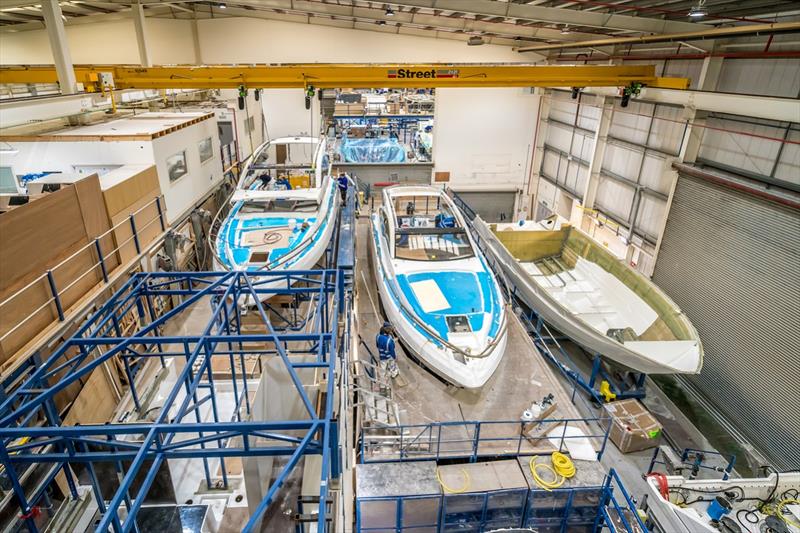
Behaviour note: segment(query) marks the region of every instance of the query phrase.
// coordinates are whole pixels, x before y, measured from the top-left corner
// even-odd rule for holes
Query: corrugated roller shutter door
[[[780,468],[800,468],[800,303],[800,214],[796,211],[697,178],[681,175],[675,192],[653,278],[686,313],[699,332],[705,349],[703,372],[689,379],[715,406]]]

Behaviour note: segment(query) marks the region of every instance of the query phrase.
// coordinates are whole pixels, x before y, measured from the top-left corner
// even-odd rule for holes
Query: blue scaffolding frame
[[[635,503],[613,467],[600,485],[546,490],[536,488],[506,489],[458,493],[443,493],[363,497],[356,500],[356,532],[377,532],[412,533],[420,530],[442,532],[461,530],[482,532],[500,528],[531,528],[542,531],[568,533],[573,530],[598,532],[606,529],[614,531],[611,509],[618,518],[618,523],[625,532],[649,531],[636,510]],[[380,527],[363,528],[364,508],[370,505],[377,505],[385,515]],[[453,513],[449,512],[448,501],[466,501],[468,509]],[[543,504],[541,500],[557,500],[559,505]],[[512,498],[515,502],[495,503],[501,498]]]
[[[70,463],[86,464],[101,517],[97,531],[139,531],[134,520],[163,462],[170,459],[198,459],[203,462],[207,484],[212,485],[208,459],[220,459],[223,484],[228,485],[224,461],[226,457],[287,456],[288,461],[243,530],[252,532],[290,473],[304,455],[317,454],[323,458],[319,502],[327,501],[327,480],[339,476],[338,445],[334,418],[334,375],[338,350],[338,324],[343,304],[344,275],[339,269],[255,274],[243,272],[136,273],[49,358],[21,367],[13,381],[18,385],[4,393],[0,411],[0,437],[4,440],[0,458],[29,531],[38,531],[31,512],[46,490],[42,489],[27,495],[18,476],[19,465],[38,463],[56,464],[42,488],[63,471],[73,499],[79,496]],[[132,401],[140,409],[132,363],[143,358],[182,358],[185,363],[153,423],[62,426],[54,402],[55,395],[116,356],[121,359],[129,379]],[[281,358],[307,413],[305,419],[286,421],[247,421],[251,409],[244,356],[254,354]],[[268,306],[260,300],[279,294],[303,297],[315,305],[314,322],[303,331],[274,328],[268,315]],[[164,336],[160,327],[203,300],[208,300],[213,310],[201,334]],[[215,357],[230,360],[235,407],[230,419],[220,417],[210,360]],[[321,412],[316,410],[299,377],[299,369],[320,369],[330,377]],[[108,506],[101,494],[94,465],[102,461],[115,463],[124,477]],[[240,302],[247,298],[254,302],[265,328],[265,333],[242,334]],[[183,301],[160,317],[154,316],[153,299],[178,296]],[[120,336],[119,318],[134,311],[140,324],[133,336]],[[213,420],[201,421],[199,408],[209,401]],[[147,472],[136,494],[130,492],[138,472]],[[311,356],[304,362],[289,360],[290,353]],[[263,343],[269,349],[253,350],[244,343]],[[325,513],[319,515],[318,531],[325,531]],[[122,505],[127,509],[124,521],[119,515]]]

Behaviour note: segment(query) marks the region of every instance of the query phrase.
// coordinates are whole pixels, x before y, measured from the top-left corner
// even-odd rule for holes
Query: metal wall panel
[[[791,58],[772,58],[768,59],[725,59],[722,64],[716,91],[742,94],[756,94],[783,97],[797,98],[800,93],[800,62]]]
[[[800,212],[697,178],[679,176],[653,278],[684,311],[698,330],[705,348],[705,360],[702,374],[688,378],[716,407],[780,468],[800,468],[800,411],[797,407],[800,396]]]
[[[514,205],[516,193],[512,191],[460,191],[454,187],[455,192],[476,212],[480,215],[482,219],[488,222],[512,221],[514,214]]]

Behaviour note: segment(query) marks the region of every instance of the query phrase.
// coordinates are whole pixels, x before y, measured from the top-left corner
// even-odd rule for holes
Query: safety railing
[[[417,460],[464,459],[476,461],[482,458],[523,456],[557,450],[564,451],[569,444],[590,442],[597,447],[596,455],[599,460],[604,453],[611,425],[610,417],[600,416],[584,418],[548,418],[532,422],[516,421],[440,421],[423,424],[408,424],[395,426],[388,435],[385,428],[362,428],[360,454],[362,463]],[[588,435],[583,429],[592,427],[590,423],[595,423],[599,430],[588,430]],[[575,427],[580,428],[581,432],[567,431]]]
[[[594,531],[602,531],[605,525],[610,531],[642,532],[646,533],[650,531],[646,526],[638,513],[636,505],[616,471],[611,468],[604,484],[606,499],[600,506]]]
[[[736,464],[736,454],[725,454],[712,450],[705,450],[686,448],[680,454],[680,464],[672,464],[665,460],[660,460],[659,457],[667,453],[661,447],[657,447],[654,452],[646,474],[654,473],[657,465],[661,466],[672,473],[683,475],[684,470],[689,472],[689,479],[695,479],[702,473],[709,473],[714,476],[721,474],[721,480],[728,480]],[[710,465],[705,462],[710,460],[714,463]]]
[[[166,229],[166,220],[162,197],[156,197],[153,201],[143,206],[103,233],[0,302],[0,317],[4,317],[0,333],[0,346],[13,336],[22,337],[21,330],[35,319],[39,319],[37,332],[53,322],[64,322],[70,306],[80,300],[84,293],[67,298],[67,292],[84,286],[78,286],[89,276],[94,276],[94,284],[101,283],[108,284],[113,271],[124,264],[121,253],[132,245],[137,257],[145,250],[148,243],[143,242],[151,226],[158,224],[162,234]],[[75,275],[69,269],[75,267],[79,260],[90,256],[93,263]],[[40,304],[32,294],[37,287],[46,287],[46,295]],[[15,338],[14,347],[7,351],[13,353],[31,339]],[[153,216],[143,221],[140,216],[152,210],[154,205],[155,209]],[[24,315],[12,322],[6,322],[11,317],[19,315],[18,309],[24,309]],[[112,250],[107,249],[109,241],[115,244]],[[122,240],[118,240],[123,233],[131,235]],[[67,283],[58,283],[63,278]],[[9,312],[14,307],[15,313]],[[49,315],[41,316],[48,311]]]
[[[439,493],[356,498],[356,532],[380,531],[411,532],[419,530],[434,531],[486,531],[514,528],[530,528],[535,531],[599,531],[615,517],[614,525],[607,530],[648,533],[647,529],[638,515],[635,504],[613,468],[602,484],[555,489],[550,491],[533,488],[501,489],[449,493],[445,490]]]

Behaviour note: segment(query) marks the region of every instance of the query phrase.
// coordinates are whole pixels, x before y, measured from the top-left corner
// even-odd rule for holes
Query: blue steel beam
[[[135,517],[164,459],[201,459],[249,456],[289,456],[289,461],[279,480],[261,502],[253,521],[258,521],[299,459],[305,454],[321,454],[323,466],[320,487],[320,502],[327,498],[327,480],[339,470],[331,470],[331,454],[338,452],[333,414],[336,363],[340,348],[337,336],[342,299],[346,297],[341,269],[287,273],[136,273],[56,351],[43,364],[37,358],[4,381],[0,397],[0,438],[4,444],[1,459],[13,482],[16,465],[31,463],[53,463],[55,473],[63,470],[72,486],[69,463],[85,463],[92,472],[94,462],[113,461],[123,478],[103,515],[97,530],[136,531]],[[117,424],[62,427],[53,406],[53,396],[115,356],[126,361],[146,357],[183,357],[187,359],[154,424]],[[259,355],[278,356],[284,361],[311,420],[243,422],[238,419],[238,409],[246,395],[247,375],[240,374],[244,391],[235,399],[236,413],[230,423],[219,419],[210,364],[212,356],[226,356],[231,362],[231,376],[236,379],[234,354],[241,358],[252,351],[244,350],[244,342],[274,343],[275,350],[257,350]],[[260,299],[273,294],[293,294],[311,304],[305,320],[313,332],[275,331]],[[160,337],[159,328],[205,297],[211,298],[213,312],[201,335]],[[321,419],[296,374],[298,368],[326,369],[327,385]],[[255,302],[268,334],[242,335],[239,302],[244,295]],[[152,297],[180,295],[184,301],[160,317],[154,317]],[[24,516],[44,496],[41,490],[28,497],[21,485],[12,487]],[[197,406],[208,398],[213,405],[214,422],[183,422],[185,415],[199,412]],[[132,337],[121,337],[120,319],[129,312],[145,323]],[[313,343],[302,350],[292,350],[292,354],[315,354],[316,362],[291,363],[286,348],[294,342]],[[136,496],[128,495],[146,460],[153,461]],[[285,280],[287,288],[275,289],[266,285],[277,279]],[[65,373],[56,384],[47,382],[56,369]],[[30,427],[32,420],[47,415],[44,427]],[[120,521],[119,511],[123,502],[128,509],[126,521]],[[185,350],[167,352],[163,349],[170,344],[182,345]],[[122,437],[146,435],[142,442],[123,441]],[[319,531],[326,531],[325,513],[320,514]],[[78,348],[80,354],[64,359],[68,349]],[[240,438],[239,447],[227,447],[228,442]],[[177,405],[179,415],[171,419],[169,412]],[[280,433],[302,431],[304,438]],[[196,392],[207,389],[209,395],[199,399]],[[110,348],[103,354],[94,354],[99,346]],[[14,444],[22,435],[30,440],[24,444]],[[135,384],[130,377],[131,393],[135,395]],[[352,239],[343,239],[347,247],[352,246]],[[123,461],[132,463],[125,472]],[[349,197],[351,215],[354,195]],[[311,324],[312,309],[317,309]],[[179,394],[185,394],[178,406]]]

